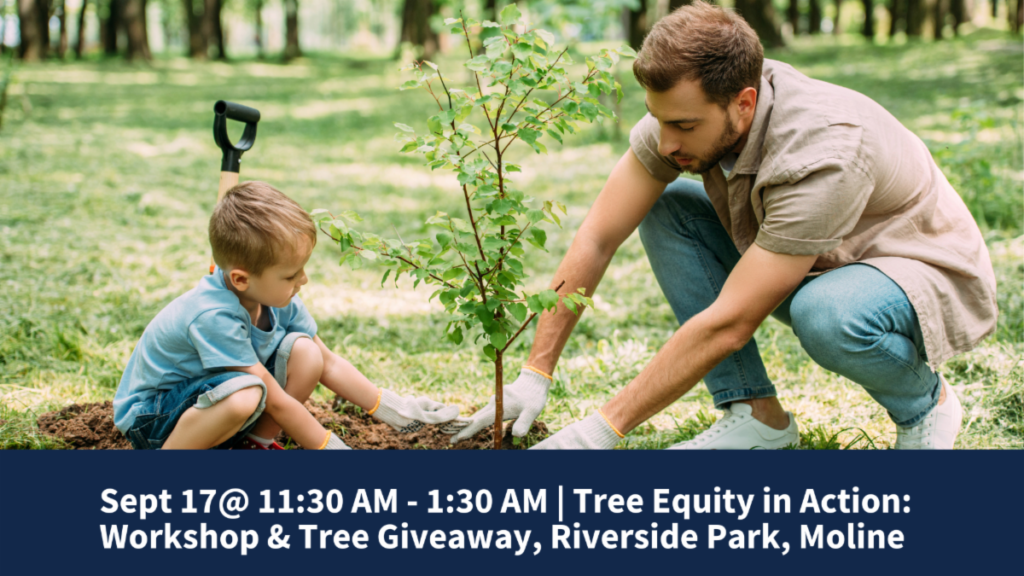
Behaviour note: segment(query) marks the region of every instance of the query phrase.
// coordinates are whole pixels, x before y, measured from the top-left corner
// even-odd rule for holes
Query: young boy
[[[296,293],[308,281],[304,268],[316,243],[316,229],[309,216],[298,204],[264,182],[245,182],[229,190],[217,206],[208,227],[216,270],[166,307],[150,322],[129,360],[114,399],[114,423],[136,449],[194,449],[242,447],[252,449],[281,449],[272,440],[283,428],[305,449],[349,449],[338,437],[321,426],[303,406],[318,382],[400,431],[414,431],[425,423],[436,424],[453,421],[459,409],[423,398],[401,397],[387,389],[379,389],[349,363],[329,350],[316,334],[317,326]],[[456,432],[459,424],[454,421],[446,432]]]

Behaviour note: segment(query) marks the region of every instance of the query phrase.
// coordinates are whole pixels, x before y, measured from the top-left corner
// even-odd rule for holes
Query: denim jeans
[[[888,411],[893,422],[904,427],[918,424],[937,404],[940,392],[939,377],[928,365],[922,335],[915,311],[900,286],[870,265],[854,264],[805,279],[772,315],[792,328],[809,357],[823,367],[860,385]],[[681,324],[713,304],[728,276],[741,257],[718,217],[700,182],[681,178],[669,186],[640,225],[640,236],[657,280]],[[729,356],[703,378],[717,406],[727,405],[730,401],[776,396],[776,389],[768,377],[753,337],[740,351]]]

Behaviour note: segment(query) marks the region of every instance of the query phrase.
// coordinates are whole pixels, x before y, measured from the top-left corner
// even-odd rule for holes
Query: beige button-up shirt
[[[774,253],[819,256],[810,274],[820,274],[850,263],[869,264],[884,273],[903,289],[918,316],[930,365],[935,368],[947,359],[972,348],[995,329],[997,314],[995,277],[984,240],[967,207],[935,163],[924,143],[878,104],[858,92],[806,77],[787,64],[765,59],[753,121],[747,141],[727,179],[719,166],[702,175],[705,188],[718,216],[742,255],[753,242]],[[680,175],[679,165],[658,153],[660,130],[657,120],[648,114],[631,130],[630,147],[653,176],[669,183]]]

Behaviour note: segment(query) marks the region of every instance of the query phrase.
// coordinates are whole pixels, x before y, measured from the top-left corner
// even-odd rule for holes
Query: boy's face
[[[241,269],[232,269],[229,274],[229,281],[242,298],[270,307],[282,308],[288,305],[291,299],[308,281],[304,268],[311,255],[313,246],[308,238],[302,235],[297,242],[282,252],[278,262],[267,268],[258,276]]]

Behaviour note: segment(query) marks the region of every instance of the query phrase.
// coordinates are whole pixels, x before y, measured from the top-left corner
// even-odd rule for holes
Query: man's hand
[[[415,398],[411,396],[403,397],[387,389],[381,389],[380,396],[380,402],[376,410],[369,412],[375,417],[391,426],[400,433],[407,433],[414,432],[420,429],[426,424],[447,424],[441,427],[444,433],[453,434],[466,425],[466,421],[455,421],[459,414],[459,408],[455,406],[448,406],[425,397]]]
[[[511,384],[503,388],[503,418],[508,419],[516,419],[513,429],[513,436],[524,437],[537,417],[543,411],[551,381],[546,377],[527,369],[522,369],[519,377]],[[452,444],[473,437],[481,430],[494,422],[495,416],[495,398],[492,396],[488,405],[471,416],[468,420],[462,420],[468,423],[462,431],[451,439]]]
[[[621,438],[600,413],[595,413],[567,427],[530,449],[540,450],[551,449],[612,449]]]

